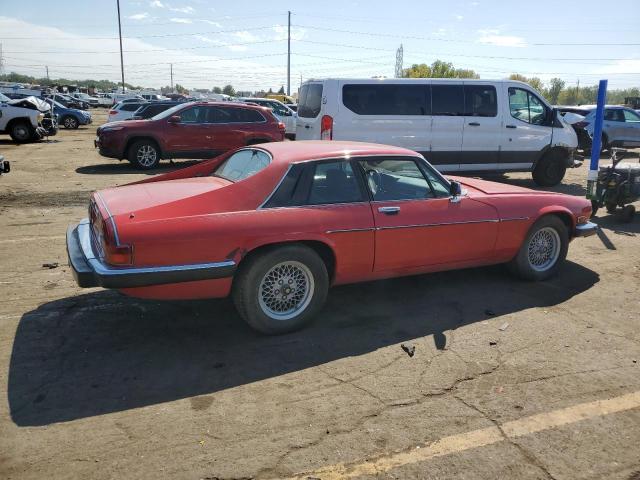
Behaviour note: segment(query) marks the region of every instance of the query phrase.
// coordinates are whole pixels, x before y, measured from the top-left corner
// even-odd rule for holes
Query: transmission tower
[[[402,44],[401,44],[396,53],[395,75],[395,78],[401,78],[403,75],[403,48]]]

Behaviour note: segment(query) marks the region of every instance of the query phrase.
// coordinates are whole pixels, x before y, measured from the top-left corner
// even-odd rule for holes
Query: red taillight
[[[287,132],[286,131],[286,127],[284,123],[282,122],[278,122],[278,129],[283,133]]]
[[[118,113],[117,110],[110,110],[109,113],[109,115],[116,115]]]
[[[332,140],[333,134],[332,130],[333,128],[333,118],[328,115],[324,115],[321,119],[321,134],[320,138],[323,140]]]
[[[132,265],[132,249],[130,245],[122,244],[118,245],[112,219],[103,217],[94,200],[92,200],[89,210],[91,233],[92,242],[95,254],[105,262],[112,265]]]
[[[577,123],[573,124],[574,128],[578,128],[582,129],[588,126],[589,124],[589,122],[585,121],[581,121],[579,122],[575,122]]]

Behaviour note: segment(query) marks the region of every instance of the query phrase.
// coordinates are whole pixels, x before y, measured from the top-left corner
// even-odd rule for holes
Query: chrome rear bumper
[[[575,237],[587,237],[596,234],[598,229],[598,225],[592,222],[587,222],[587,223],[576,226],[575,233]]]

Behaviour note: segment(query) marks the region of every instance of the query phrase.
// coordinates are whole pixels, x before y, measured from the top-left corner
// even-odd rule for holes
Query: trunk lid
[[[470,194],[501,195],[528,194],[553,194],[553,192],[537,191],[527,188],[507,184],[472,178],[460,177],[448,177],[462,184],[464,188],[468,189]]]

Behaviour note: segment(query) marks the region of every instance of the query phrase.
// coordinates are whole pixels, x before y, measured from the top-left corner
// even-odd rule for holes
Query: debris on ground
[[[45,268],[54,269],[59,267],[59,263],[57,262],[52,262],[50,263],[46,263],[42,264],[42,268]]]
[[[409,357],[413,357],[415,353],[415,346],[413,345],[409,345],[401,344],[401,348],[407,353]]]
[[[489,345],[492,346],[498,345],[497,344],[497,342],[495,341],[489,341]]]
[[[501,331],[505,331],[509,326],[509,324],[510,323],[506,322],[500,326],[499,329]]]

